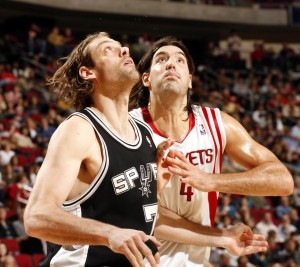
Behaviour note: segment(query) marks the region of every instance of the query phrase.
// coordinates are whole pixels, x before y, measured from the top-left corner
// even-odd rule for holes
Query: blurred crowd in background
[[[253,50],[249,55],[250,65],[241,57],[241,49],[243,41],[238,32],[232,30],[226,40],[226,47],[221,49],[218,42],[208,42],[204,58],[195,58],[196,63],[201,61],[193,78],[193,88],[190,93],[193,102],[210,107],[217,107],[236,118],[257,142],[269,148],[288,168],[294,177],[295,187],[293,195],[286,197],[257,197],[220,194],[216,222],[217,227],[227,227],[240,221],[252,227],[254,231],[265,235],[269,243],[269,251],[239,258],[231,256],[224,250],[215,247],[210,258],[215,267],[227,267],[231,266],[246,267],[285,267],[300,266],[300,85],[300,43],[299,50],[292,49],[288,43],[283,42],[280,51],[265,48],[263,42],[254,43]],[[23,266],[17,261],[18,255],[43,255],[45,251],[44,241],[26,236],[22,219],[24,208],[40,166],[43,161],[51,135],[62,121],[73,111],[53,93],[53,89],[46,84],[47,77],[51,77],[58,67],[58,58],[67,56],[79,41],[74,36],[71,28],[62,29],[55,26],[46,33],[37,23],[32,23],[26,33],[7,33],[0,36],[0,266]],[[147,33],[136,36],[121,35],[119,40],[125,45],[130,47],[131,55],[136,63],[154,40]],[[233,172],[242,168],[238,165],[224,156],[223,172]],[[7,238],[16,241],[19,246],[15,251],[7,251]],[[7,259],[13,261],[15,265],[6,265]]]

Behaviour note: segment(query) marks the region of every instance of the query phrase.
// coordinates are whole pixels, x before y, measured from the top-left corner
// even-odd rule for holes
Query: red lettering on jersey
[[[201,149],[203,150],[198,150],[189,152],[186,154],[186,158],[188,159],[190,163],[196,166],[200,164],[199,163],[202,165],[204,165],[204,163],[211,163],[213,159],[213,149]]]
[[[181,183],[180,195],[186,195],[187,199],[187,201],[189,201],[190,203],[193,193],[194,195],[192,187],[189,185],[184,184],[186,183]]]
[[[213,159],[213,149],[208,149],[206,150],[205,151],[206,159],[206,163],[211,163]]]

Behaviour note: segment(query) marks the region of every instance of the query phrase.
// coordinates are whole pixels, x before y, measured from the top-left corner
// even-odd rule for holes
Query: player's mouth
[[[180,75],[174,71],[169,71],[163,76],[166,78],[178,78],[179,80],[180,76]]]
[[[127,58],[124,63],[125,66],[131,65],[135,65],[133,60],[131,58]]]

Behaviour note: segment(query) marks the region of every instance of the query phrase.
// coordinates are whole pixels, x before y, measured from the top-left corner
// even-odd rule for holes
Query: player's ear
[[[80,66],[79,73],[80,77],[85,80],[89,80],[97,78],[96,77],[96,76],[93,70],[94,69],[90,69],[84,66],[82,66],[81,68]]]
[[[149,87],[150,86],[149,73],[143,73],[142,76],[142,80],[143,84],[145,87]]]
[[[192,75],[189,75],[189,83],[188,88],[191,89],[192,89]]]

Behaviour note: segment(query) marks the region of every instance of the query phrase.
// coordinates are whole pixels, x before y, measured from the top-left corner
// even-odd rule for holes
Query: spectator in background
[[[242,42],[241,38],[237,32],[236,30],[232,29],[227,39],[227,43],[229,56],[231,59],[238,60],[240,59],[240,53]]]
[[[11,221],[8,220],[7,215],[7,208],[1,201],[0,206],[0,238],[14,239],[18,240],[18,236]]]
[[[9,255],[9,251],[7,245],[4,243],[0,241],[0,267],[2,263],[3,262],[5,257],[8,255]]]
[[[3,259],[1,267],[21,267],[23,266],[18,266],[17,262],[13,255],[7,255],[7,256],[3,258],[5,259]]]
[[[264,78],[262,83],[259,89],[260,94],[262,94],[263,99],[266,100],[269,98],[270,94],[272,94],[276,92],[277,90],[272,83],[272,76],[269,74]]]
[[[16,176],[15,181],[8,186],[7,199],[8,207],[15,212],[17,212],[18,208],[23,207],[26,205],[29,194],[30,193],[29,188],[30,183],[27,174],[23,172],[17,175]]]
[[[73,49],[76,45],[75,37],[73,36],[73,32],[71,27],[66,27],[64,31],[64,48],[63,55],[66,56],[70,54]]]
[[[265,51],[263,42],[254,42],[253,47],[254,45],[254,48],[250,55],[253,69],[256,71],[263,71],[263,69],[265,65],[266,52]]]
[[[216,42],[210,41],[209,43],[208,41],[207,54],[208,52],[207,59],[207,63],[208,65],[213,67],[217,69],[219,69],[221,66],[221,58],[222,52],[219,46]]]
[[[27,128],[29,133],[28,134],[33,143],[35,143],[35,142],[37,135],[37,124],[29,115],[26,119],[25,124]]]
[[[292,225],[294,225],[297,229],[298,235],[299,233],[299,239],[300,237],[300,220],[298,210],[296,208],[292,208],[289,214],[290,220]]]
[[[235,207],[232,203],[230,195],[226,194],[222,194],[222,196],[220,196],[220,202],[221,202],[218,207],[218,212],[221,217],[226,215],[230,216],[231,220],[234,221],[235,219],[239,219],[240,216],[239,215]]]
[[[274,223],[272,219],[272,212],[270,211],[266,211],[263,215],[263,216],[262,220],[257,223],[256,228],[257,232],[267,237],[269,232],[272,231],[274,231],[275,235],[278,236],[278,229],[276,225]]]
[[[240,76],[238,80],[238,81],[235,82],[233,86],[233,93],[239,97],[239,99],[245,102],[245,100],[248,96],[249,92],[249,86],[247,81],[245,77]]]
[[[55,128],[57,128],[59,125],[64,119],[57,111],[56,109],[52,108],[50,108],[47,115],[47,120],[49,125]]]
[[[45,73],[46,77],[52,77],[55,72],[58,68],[59,64],[59,60],[58,62],[57,58],[51,58],[53,59],[49,59],[48,64],[47,62]]]
[[[26,127],[28,126],[21,126],[19,130],[20,131],[15,131],[12,136],[12,139],[17,147],[34,148],[35,148],[36,145],[33,142],[30,136],[30,133],[28,128]]]
[[[12,89],[17,79],[13,72],[10,64],[0,64],[0,87],[4,87],[4,88],[6,92]]]
[[[23,70],[21,66],[20,67],[20,62],[16,61],[15,60],[12,64],[12,72],[16,78],[22,77],[23,75]]]
[[[241,221],[248,225],[249,222],[252,218],[251,213],[251,209],[253,206],[253,204],[249,197],[243,196],[242,196],[238,199],[237,203],[238,203],[237,207],[237,211],[239,215]]]
[[[5,165],[2,169],[2,180],[4,185],[5,183],[5,193],[7,189],[7,185],[8,187],[13,181],[15,177],[14,176],[13,169],[11,164],[9,164]]]
[[[294,206],[295,206],[298,211],[298,214],[300,214],[300,177],[295,177],[294,182],[294,188],[292,196],[292,202]]]
[[[226,70],[225,68],[221,68],[219,71],[218,78],[218,83],[222,90],[223,89],[230,88],[233,82],[232,78],[231,78],[227,75]]]
[[[295,51],[291,48],[287,42],[283,42],[285,43],[282,43],[282,47],[280,51],[279,50],[278,63],[279,67],[282,72],[286,73],[291,64],[291,61],[294,55],[295,55]]]
[[[238,258],[237,261],[237,267],[256,267],[256,266],[249,262],[249,260],[247,256],[242,256]]]
[[[7,105],[2,93],[1,86],[0,88],[0,94],[1,92],[0,97],[0,114],[4,114],[7,108]]]
[[[12,157],[10,165],[11,165],[14,176],[18,175],[22,173],[23,173],[24,169],[23,165],[22,167],[19,159],[19,155],[17,153],[16,155]]]
[[[46,41],[42,36],[42,32],[41,28],[38,24],[34,23],[32,23],[27,33],[27,51],[29,56],[34,56],[32,55],[39,54],[40,56],[44,56],[46,53]]]
[[[222,215],[221,214],[217,212],[217,216],[219,217],[220,222],[218,224],[218,228],[228,228],[234,224],[232,224],[232,220],[231,218],[228,214]]]
[[[274,260],[287,264],[289,262],[295,263],[294,264],[294,266],[299,266],[300,266],[300,255],[299,244],[294,240],[290,238],[288,238],[284,243],[283,249],[279,250],[278,252],[277,259]],[[285,265],[288,266],[293,266],[293,265]]]
[[[142,48],[143,51],[146,52],[152,43],[151,39],[148,33],[147,32],[143,32],[138,38],[138,43]]]
[[[253,263],[255,267],[267,267],[268,265],[267,253],[265,252],[260,252],[255,254],[249,255],[248,259],[249,257],[249,261],[252,265]]]
[[[11,160],[14,155],[15,157],[16,152],[12,149],[12,143],[8,140],[1,144],[0,157],[0,166],[4,166],[10,163]]]
[[[284,124],[284,120],[282,116],[282,112],[281,112],[278,110],[277,109],[274,113],[272,120],[272,123],[275,130],[276,128],[277,133],[282,134],[280,135],[284,134],[285,125]]]
[[[265,128],[267,125],[267,111],[264,103],[260,102],[258,105],[257,109],[252,113],[252,117],[253,121],[257,123],[260,128]]]
[[[49,45],[50,43],[51,48],[53,51],[53,56],[56,58],[58,58],[62,56],[63,55],[64,43],[64,37],[60,32],[60,31],[59,27],[55,26],[55,28],[54,26],[49,34],[48,34],[47,38]]]
[[[280,203],[276,208],[276,215],[277,219],[281,219],[283,215],[288,215],[290,212],[292,208],[289,201],[289,198],[285,196],[281,196],[280,199]]]
[[[41,123],[39,128],[38,129],[37,136],[37,140],[39,144],[44,144],[48,143],[50,139],[56,128],[56,127],[49,125],[47,118],[43,117],[41,119]]]
[[[230,267],[237,266],[236,257],[234,257],[231,255],[224,252],[226,251],[219,249],[213,249],[212,254],[212,262],[214,265],[212,266],[219,267]]]
[[[271,262],[272,259],[278,255],[278,251],[282,248],[282,244],[277,241],[278,239],[278,235],[275,231],[271,230],[268,233],[267,237],[267,241],[269,246],[268,252],[267,250],[266,254],[268,262]]]
[[[29,166],[29,176],[30,186],[33,186],[35,182],[36,177],[39,170],[40,166],[43,161],[44,157],[40,156],[35,159],[35,163]],[[47,150],[45,149],[44,149],[45,151]]]
[[[288,239],[290,238],[292,233],[297,231],[297,229],[293,224],[292,226],[290,218],[288,214],[284,214],[280,219],[281,223],[278,226],[278,242],[284,242]]]
[[[294,125],[296,122],[299,117],[300,119],[300,106],[297,102],[297,99],[293,89],[293,91],[287,95],[287,103],[285,103],[282,107],[282,114],[287,125],[288,124],[290,126]],[[298,135],[298,139],[300,140],[300,135]],[[291,130],[293,129],[292,127]]]
[[[297,141],[298,141],[300,147],[300,116],[299,116],[296,122],[296,124],[291,127],[291,137],[295,139]]]

